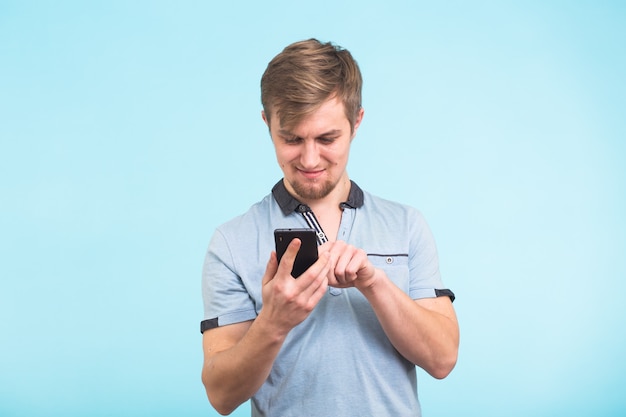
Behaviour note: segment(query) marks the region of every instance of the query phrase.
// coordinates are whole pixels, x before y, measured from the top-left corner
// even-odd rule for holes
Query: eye
[[[293,144],[298,144],[303,141],[302,140],[300,137],[285,137],[284,140],[285,143],[290,145]]]
[[[319,140],[318,141],[323,144],[328,145],[333,143],[336,139],[332,137],[322,137],[317,139]]]

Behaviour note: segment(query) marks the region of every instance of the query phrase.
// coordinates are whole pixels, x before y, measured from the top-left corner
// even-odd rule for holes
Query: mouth
[[[323,169],[317,170],[306,170],[298,169],[298,171],[301,175],[307,179],[312,180],[316,179],[323,175],[324,171]]]

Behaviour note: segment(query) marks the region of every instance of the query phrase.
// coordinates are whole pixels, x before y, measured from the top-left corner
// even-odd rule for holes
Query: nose
[[[305,140],[302,147],[300,160],[301,164],[304,169],[312,169],[317,167],[320,159],[319,151],[315,140]]]

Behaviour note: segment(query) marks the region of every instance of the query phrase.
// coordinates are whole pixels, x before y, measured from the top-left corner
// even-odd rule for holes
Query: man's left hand
[[[320,247],[320,251],[328,251],[330,255],[331,268],[328,274],[328,285],[340,288],[355,287],[362,289],[371,286],[374,282],[376,278],[376,269],[369,260],[365,251],[348,244],[343,241],[337,241],[333,242],[329,242]]]

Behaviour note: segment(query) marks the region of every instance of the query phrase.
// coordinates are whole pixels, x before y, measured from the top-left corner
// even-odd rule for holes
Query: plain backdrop
[[[424,213],[436,237],[445,285],[455,291],[462,338],[458,366],[446,380],[438,381],[419,371],[419,392],[425,416],[623,416],[626,412],[626,311],[622,300],[626,285],[626,103],[626,6],[620,1],[317,1],[219,2],[199,1],[0,1],[0,416],[217,416],[206,400],[200,378],[202,358],[199,322],[203,318],[199,276],[207,244],[216,226],[242,212],[265,195],[280,177],[267,130],[260,117],[259,81],[267,63],[289,43],[313,37],[349,48],[359,63],[365,80],[363,95],[365,118],[352,147],[349,174],[367,191],[417,207]],[[249,415],[249,404],[243,404],[233,415]]]

